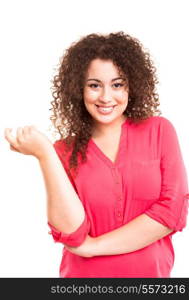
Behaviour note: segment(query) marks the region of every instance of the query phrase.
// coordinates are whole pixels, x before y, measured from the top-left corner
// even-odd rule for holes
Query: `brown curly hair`
[[[52,108],[49,109],[53,112],[50,118],[55,128],[65,143],[68,152],[72,148],[69,160],[69,168],[77,169],[78,163],[78,154],[81,155],[82,161],[86,161],[87,144],[92,134],[92,118],[85,107],[83,97],[83,93],[85,77],[88,68],[91,61],[97,58],[105,60],[112,60],[119,70],[126,76],[129,86],[129,99],[127,107],[123,114],[133,122],[139,122],[152,116],[161,114],[161,111],[156,108],[160,105],[158,95],[155,85],[159,82],[156,75],[156,69],[151,61],[149,53],[145,50],[139,40],[121,31],[116,33],[111,33],[107,35],[97,34],[93,33],[83,37],[78,41],[73,43],[65,52],[61,59],[58,68],[58,73],[53,77],[52,96],[53,94]]]

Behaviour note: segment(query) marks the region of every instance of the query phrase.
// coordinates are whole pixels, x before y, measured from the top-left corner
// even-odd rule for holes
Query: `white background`
[[[59,277],[58,271],[61,258],[62,244],[55,244],[48,232],[46,213],[46,196],[42,176],[37,160],[33,157],[24,155],[10,151],[7,141],[3,137],[4,127],[12,127],[15,131],[18,126],[29,125],[33,124],[53,140],[52,134],[49,130],[50,102],[52,98],[50,89],[52,76],[62,54],[66,47],[82,36],[93,32],[104,33],[123,31],[139,39],[150,52],[158,71],[158,76],[160,83],[157,87],[159,93],[163,115],[173,123],[178,135],[186,167],[189,173],[189,158],[188,119],[189,101],[188,92],[189,48],[188,35],[189,21],[187,8],[188,2],[183,0],[177,1],[118,0],[72,1],[47,0],[15,1],[5,0],[0,2],[0,28],[1,32],[0,63],[0,99],[1,103],[0,118],[0,174],[1,178],[0,203],[0,277]],[[189,277],[189,225],[183,231],[174,235],[175,263],[172,273],[172,277]]]

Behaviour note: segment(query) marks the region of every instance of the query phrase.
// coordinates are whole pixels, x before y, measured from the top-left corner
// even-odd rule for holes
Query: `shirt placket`
[[[114,213],[115,217],[115,221],[117,226],[121,226],[123,222],[123,202],[122,185],[121,175],[120,173],[116,167],[112,167],[112,173],[115,189],[115,209]]]

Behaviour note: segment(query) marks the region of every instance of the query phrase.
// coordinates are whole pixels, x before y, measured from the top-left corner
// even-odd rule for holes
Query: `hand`
[[[5,139],[9,142],[11,151],[15,151],[26,155],[32,155],[39,159],[43,157],[49,150],[53,148],[51,141],[34,126],[26,126],[24,127],[18,127],[17,132],[17,137],[13,136],[11,132],[13,130],[10,128],[6,128],[4,132],[5,136]]]
[[[64,246],[67,250],[74,254],[79,255],[77,256],[87,257],[91,257],[95,256],[96,240],[97,239],[90,237],[88,234],[85,240],[80,246],[76,247],[72,247],[65,245]]]

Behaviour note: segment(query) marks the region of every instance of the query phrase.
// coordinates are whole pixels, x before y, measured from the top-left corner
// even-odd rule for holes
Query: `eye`
[[[98,88],[100,86],[96,83],[92,83],[92,84],[87,85],[92,88]]]
[[[121,87],[125,84],[121,83],[116,83],[112,85],[116,88],[117,88]]]

